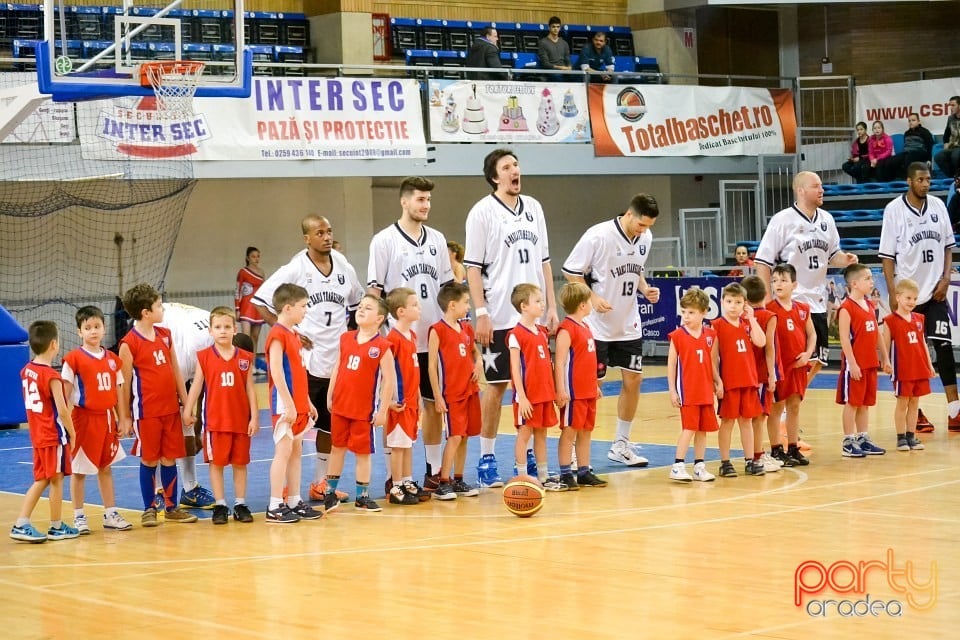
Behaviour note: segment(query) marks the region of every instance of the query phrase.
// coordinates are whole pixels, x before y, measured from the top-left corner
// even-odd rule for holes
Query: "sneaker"
[[[410,480],[403,482],[402,488],[405,492],[416,497],[419,503],[420,502],[430,501],[431,494],[422,488],[414,481]]]
[[[78,529],[79,535],[89,535],[91,532],[86,515],[82,514],[75,517],[74,524],[74,528]]]
[[[772,473],[779,472],[782,466],[782,463],[765,452],[762,455],[760,460],[766,473]]]
[[[126,531],[132,529],[133,525],[124,519],[122,515],[115,511],[114,511],[103,514],[103,528],[107,530]]]
[[[327,480],[325,478],[319,482],[312,482],[310,485],[308,496],[311,501],[317,502],[324,501],[328,486]],[[347,502],[349,499],[349,495],[345,492],[337,490],[335,493],[340,502]]]
[[[748,460],[745,464],[745,470],[744,468],[745,475],[752,476],[760,476],[765,475],[765,469],[762,460]],[[779,467],[777,467],[778,471]]]
[[[857,439],[857,443],[863,453],[869,456],[872,455],[884,455],[887,451],[874,443],[867,434],[863,434]]]
[[[405,505],[419,504],[419,500],[416,495],[412,495],[403,490],[400,484],[392,487],[388,494],[388,501],[390,504]]]
[[[157,514],[157,509],[152,506],[143,511],[141,518],[141,526],[146,528],[159,526]]]
[[[381,511],[381,507],[372,499],[368,496],[358,496],[355,501],[354,505],[356,509],[368,512],[377,512]]]
[[[435,492],[440,484],[440,478],[439,474],[430,475],[425,473],[422,487],[424,491],[429,494]]]
[[[948,431],[951,432],[956,433],[960,432],[960,416],[956,416],[958,417],[948,418]]]
[[[538,467],[534,452],[531,450],[527,450],[526,455],[526,473],[532,477],[538,477]]]
[[[559,479],[561,483],[566,485],[568,491],[575,491],[579,490],[579,486],[576,477],[572,472],[570,473],[561,474]]]
[[[302,520],[316,520],[322,518],[325,512],[313,509],[312,507],[301,500],[297,505],[291,508],[291,511],[295,514]]]
[[[188,492],[181,491],[180,500],[180,505],[187,508],[208,509],[213,509],[216,504],[216,500],[212,493],[208,490],[197,484],[195,488]]]
[[[213,525],[224,525],[228,523],[230,509],[225,505],[218,505],[220,504],[214,506],[213,510],[212,521]]]
[[[638,456],[626,441],[615,441],[608,452],[607,457],[610,461],[618,462],[627,466],[638,467],[646,467],[648,464],[648,460],[642,456]]]
[[[910,449],[906,435],[898,435],[897,440],[897,451],[909,451]]]
[[[787,458],[793,463],[792,466],[805,466],[809,465],[809,460],[800,452],[798,448],[789,448],[786,454]]]
[[[47,536],[36,529],[29,522],[22,526],[13,526],[9,534],[12,539],[25,542],[36,543],[42,543],[47,540]]]
[[[192,523],[197,521],[198,517],[195,515],[182,510],[178,508],[173,508],[175,509],[166,510],[164,514],[165,519],[167,522],[186,523]]]
[[[234,506],[233,515],[234,520],[244,523],[252,523],[254,519],[250,510],[246,504],[240,504]]]
[[[591,471],[587,471],[586,473],[577,475],[576,481],[578,486],[585,487],[607,487],[607,481],[600,478]]]
[[[454,492],[459,496],[466,497],[474,497],[479,495],[479,489],[466,483],[463,479],[455,479],[453,485]]]
[[[680,462],[681,463],[673,463],[669,476],[671,480],[683,482],[692,482],[693,478],[686,470],[684,463]]]
[[[433,494],[433,497],[438,500],[444,501],[455,500],[457,496],[452,483],[448,481],[441,481],[439,485]]]
[[[708,471],[704,462],[699,462],[694,465],[693,479],[697,481],[706,482],[714,481],[716,476]],[[736,475],[735,470],[733,475]]]
[[[266,511],[265,518],[265,523],[282,524],[292,524],[300,521],[300,517],[289,508],[285,503],[281,503],[276,509]]]
[[[477,468],[479,483],[481,488],[493,488],[502,487],[504,483],[498,472],[498,465],[494,454],[487,454],[480,457]]]
[[[916,427],[916,433],[930,433],[934,432],[935,428],[934,426],[924,414],[922,410],[918,410],[918,417]]]
[[[158,489],[155,494],[154,499],[154,507],[158,513],[163,511],[166,509],[165,498],[162,489]]]
[[[46,537],[50,540],[60,540],[76,538],[80,535],[77,529],[68,525],[64,522],[62,522],[57,528],[50,527],[47,532]]]
[[[550,476],[542,483],[545,491],[552,492],[563,492],[568,491],[569,487],[556,476]]]
[[[721,462],[718,473],[722,477],[737,477],[738,475],[732,463],[728,460]],[[697,465],[702,464],[698,462],[695,466],[695,471]]]
[[[906,439],[910,450],[921,450],[925,449],[923,444],[916,436],[908,435]]]
[[[340,491],[332,491],[325,494],[323,498],[324,508],[324,513],[329,513],[337,509],[342,502],[339,496]]]
[[[787,455],[787,453],[781,445],[773,449],[771,456],[779,463],[781,467],[791,467],[795,466],[794,459]]]
[[[866,457],[866,453],[860,448],[855,438],[845,438],[842,445],[842,457],[858,458],[862,458]]]

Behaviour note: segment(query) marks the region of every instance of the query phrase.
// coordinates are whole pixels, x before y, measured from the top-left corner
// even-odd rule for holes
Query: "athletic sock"
[[[78,509],[74,509],[74,514],[75,518],[86,515],[84,514],[84,510],[85,509],[82,508]]]
[[[623,420],[618,418],[616,428],[616,440],[619,441],[629,442],[630,433],[632,425],[632,420]]]
[[[245,505],[246,504],[245,497],[236,497],[235,500],[235,506]]]
[[[274,497],[270,496],[269,505],[268,510],[272,511],[278,508],[282,502],[281,498]]]
[[[221,506],[226,506],[226,504],[227,504],[225,499],[220,499],[216,500],[216,505]]]
[[[327,477],[328,489],[327,493],[335,493],[337,489],[340,478],[340,476],[336,476],[328,475]]]
[[[427,468],[428,475],[434,475],[438,474],[442,463],[442,444],[428,444],[424,446]]]
[[[358,481],[356,484],[356,492],[357,498],[368,496],[368,489],[369,483],[362,483]]]
[[[181,486],[185,492],[190,492],[198,486],[196,467],[196,459],[193,455],[182,458],[178,458],[176,463],[180,465],[180,476],[182,479]],[[163,482],[164,486],[167,483]]]
[[[488,438],[480,436],[481,451],[481,455],[492,455],[494,454],[496,438]]]
[[[161,466],[160,472],[162,485],[164,490],[164,495],[167,501],[168,509],[175,509],[179,500],[179,496],[177,492],[177,483],[178,477],[176,465],[166,466]]]
[[[323,453],[318,451],[316,454],[316,461],[314,482],[319,483],[326,477],[330,453]]]
[[[562,465],[561,463],[560,467],[560,471],[561,475],[566,475],[571,473],[571,465]]]
[[[154,506],[155,492],[155,481],[156,467],[151,467],[140,463],[140,484],[141,492],[144,504],[144,510]]]

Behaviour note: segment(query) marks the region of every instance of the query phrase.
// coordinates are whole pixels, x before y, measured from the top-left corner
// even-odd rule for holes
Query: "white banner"
[[[960,78],[943,79],[858,86],[856,92],[856,120],[867,122],[869,132],[873,121],[882,121],[886,134],[904,133],[908,126],[907,119],[911,112],[917,113],[923,126],[936,136],[942,135],[949,114],[948,103],[951,96],[960,95]]]
[[[792,92],[788,90],[733,87],[715,87],[648,85],[627,86],[594,84],[589,87],[588,96],[591,122],[596,156],[725,156],[794,153],[796,124]]]
[[[75,141],[76,135],[73,103],[54,102],[50,100],[46,100],[18,124],[13,131],[1,142],[9,144],[34,143],[71,143]],[[10,92],[16,92],[16,87],[23,87],[30,93],[27,88],[32,85],[32,92],[36,92],[37,73],[18,73],[12,72],[0,74],[0,88]],[[4,101],[0,107],[9,107],[11,102]]]
[[[376,159],[385,158],[426,157],[426,150],[418,82],[412,79],[296,78],[255,78],[252,96],[246,99],[194,98],[194,116],[176,120],[159,119],[151,98],[78,103],[84,157],[97,159],[189,157],[194,160],[248,160]]]
[[[585,142],[590,140],[590,128],[584,84],[447,80],[431,80],[429,84],[429,109],[430,137],[432,142],[469,142],[476,141],[513,143],[518,142]]]

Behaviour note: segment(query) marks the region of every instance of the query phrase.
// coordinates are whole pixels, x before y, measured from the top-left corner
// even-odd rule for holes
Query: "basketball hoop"
[[[152,86],[156,96],[156,110],[161,119],[179,119],[188,118],[193,115],[193,98],[205,66],[203,62],[176,60],[178,61],[159,61],[143,63],[140,67],[140,86]]]

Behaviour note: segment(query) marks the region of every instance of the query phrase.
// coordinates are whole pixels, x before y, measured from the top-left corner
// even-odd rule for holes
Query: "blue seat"
[[[904,138],[904,134],[899,133],[897,134],[892,134],[891,136],[894,146],[894,152],[895,154],[903,152]]]

